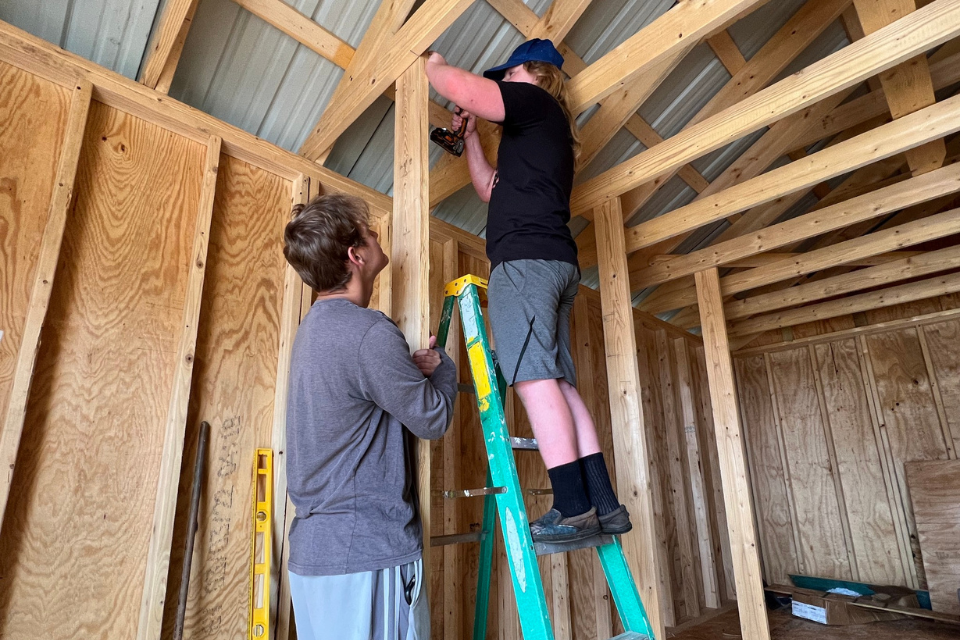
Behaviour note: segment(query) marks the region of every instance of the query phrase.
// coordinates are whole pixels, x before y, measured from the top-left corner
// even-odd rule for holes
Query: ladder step
[[[460,393],[471,394],[475,395],[475,389],[472,384],[462,383],[458,383],[458,392]]]
[[[534,542],[534,549],[537,556],[554,554],[586,548],[593,548],[613,543],[613,535],[608,535],[601,534],[580,540],[569,542],[556,543],[544,542]]]
[[[435,490],[432,494],[448,499],[479,497],[490,495],[504,494],[508,490],[504,487],[486,487],[488,488],[455,490]]]
[[[528,438],[510,437],[510,441],[511,445],[514,450],[529,450],[538,451],[538,445],[536,439]]]
[[[641,633],[635,632],[627,632],[610,639],[611,640],[652,640],[646,635]]]
[[[437,536],[430,537],[430,547],[440,547],[450,545],[474,542],[481,542],[487,535],[482,531],[478,531],[468,533]]]

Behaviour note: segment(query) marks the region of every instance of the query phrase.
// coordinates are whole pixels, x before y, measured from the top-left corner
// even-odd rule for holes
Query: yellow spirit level
[[[269,602],[270,592],[271,535],[272,521],[272,449],[257,448],[253,472],[252,504],[253,530],[251,544],[251,564],[249,591],[249,613],[248,636],[249,640],[264,640],[270,637]]]

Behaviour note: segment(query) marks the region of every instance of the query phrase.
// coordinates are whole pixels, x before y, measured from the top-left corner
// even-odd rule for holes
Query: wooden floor
[[[772,640],[957,640],[960,636],[960,627],[919,619],[846,626],[826,626],[793,617],[787,608],[769,613]],[[735,640],[741,637],[740,633],[738,612],[734,609],[695,627],[667,636],[675,640]]]

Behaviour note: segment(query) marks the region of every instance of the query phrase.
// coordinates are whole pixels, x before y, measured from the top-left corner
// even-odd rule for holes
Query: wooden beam
[[[683,165],[747,134],[806,107],[960,34],[960,0],[938,0],[930,5],[823,59],[723,111],[683,131],[664,143],[646,151],[575,188],[571,204],[572,212],[577,214]]]
[[[791,147],[803,148],[825,137],[849,131],[887,112],[886,102],[881,89],[836,108],[854,89],[848,89],[832,96],[811,107],[780,120],[712,183],[708,189],[700,191],[699,199],[737,182],[741,182],[757,175],[765,170]],[[753,211],[727,217],[731,225],[710,243],[715,244],[762,228],[774,221],[807,192],[801,191]],[[941,89],[960,80],[960,55],[955,51],[960,42],[956,46],[944,45],[930,57],[931,75],[936,89]],[[673,252],[689,235],[688,233],[657,244],[633,254],[629,261],[632,273],[653,263],[655,257]],[[836,143],[842,142],[841,136],[837,136]],[[822,201],[816,206],[825,206]],[[657,291],[649,300],[661,292]],[[581,259],[581,269],[585,266]]]
[[[879,79],[884,91],[891,114],[895,119],[932,104],[936,101],[926,55],[921,54],[880,74]],[[870,34],[917,9],[915,0],[853,0],[864,34]],[[929,142],[907,152],[907,158],[911,169],[916,175],[941,167],[946,154],[944,139],[940,138]]]
[[[339,67],[349,69],[356,52],[352,46],[315,22],[310,18],[282,0],[232,0],[238,5]],[[390,4],[388,0],[384,5]]]
[[[730,295],[843,264],[847,261],[887,252],[891,250],[945,237],[960,232],[960,209],[953,209],[933,216],[808,252],[797,258],[792,258],[760,268],[725,276],[721,281],[725,295]],[[671,308],[679,308],[694,303],[687,290],[676,291],[669,303],[664,300],[663,305],[671,304]]]
[[[25,314],[21,341],[17,356],[7,409],[0,435],[0,466],[3,470],[3,482],[0,486],[0,524],[2,524],[11,489],[39,347],[41,331],[49,305],[67,217],[73,205],[75,180],[93,91],[92,84],[84,79],[74,83],[65,131],[57,166],[57,171],[34,273],[29,305]]]
[[[695,528],[699,551],[701,575],[705,606],[712,609],[720,606],[721,602],[718,585],[716,564],[713,549],[712,527],[710,522],[708,499],[701,458],[693,391],[692,375],[690,369],[690,356],[685,337],[672,339],[676,357],[678,390],[683,420],[684,439],[686,447],[687,472],[690,479],[691,494],[695,518]]]
[[[943,238],[960,232],[960,209],[953,209],[923,219],[805,253],[802,257],[770,265],[762,269],[755,269],[727,276],[721,280],[725,294],[738,293],[790,278],[845,264],[846,260],[884,253],[890,250]]]
[[[767,169],[780,158],[791,145],[794,137],[804,130],[804,124],[821,113],[827,113],[843,101],[854,89],[849,89],[829,97],[813,106],[782,119],[770,127],[768,131],[704,189],[699,193],[694,202],[714,194],[724,189],[755,177]],[[629,262],[632,271],[636,271],[652,263],[655,257],[675,251],[695,231],[690,231],[640,250],[631,256]],[[727,218],[732,224],[736,223],[742,214],[733,214]],[[749,211],[742,215],[751,215]]]
[[[179,62],[199,2],[193,2],[184,18],[183,22],[170,50],[165,64],[154,88],[161,93],[167,94],[174,78]]]
[[[730,537],[742,637],[746,640],[769,640],[770,634],[765,605],[760,564],[757,547],[758,542],[754,521],[753,502],[746,469],[742,428],[738,413],[734,377],[728,342],[717,270],[714,268],[696,273],[696,283],[702,322],[704,346],[725,505]]]
[[[624,251],[622,217],[617,200],[610,200],[595,212],[600,256],[600,287],[612,430],[613,434],[618,493],[634,518],[635,532],[621,541],[656,638],[666,638],[660,599],[671,594],[660,594],[658,587],[659,564],[656,552],[656,536],[649,461],[650,455],[646,444],[632,304],[626,274],[626,255]]]
[[[710,266],[718,266],[734,260],[771,250],[862,221],[874,219],[887,213],[957,191],[960,187],[960,165],[951,165],[937,170],[834,205],[761,230],[749,235],[740,237],[654,265],[635,274],[636,288],[642,288],[691,274]]]
[[[359,70],[351,75],[345,74],[343,79],[347,82],[336,99],[329,102],[318,123],[301,147],[300,154],[310,159],[316,159],[335,143],[337,139],[389,85],[393,84],[406,69],[472,4],[473,0],[427,0],[396,34],[382,44],[376,54]]]
[[[898,153],[927,141],[960,130],[960,96],[955,96],[871,131],[780,168],[770,171],[715,195],[687,205],[627,230],[627,250],[631,251],[648,246],[733,214],[767,202]]]
[[[388,42],[402,26],[414,4],[413,0],[387,0],[382,2],[368,27],[358,48],[347,66],[327,105],[333,105],[344,99],[349,92],[354,77],[362,73],[364,67],[377,57]],[[324,164],[333,147],[332,141],[327,148],[313,159],[320,164]]]
[[[555,42],[561,42],[575,25],[584,12],[593,0],[553,0],[543,16],[537,23],[530,38],[550,39]]]
[[[896,282],[944,271],[960,268],[960,245],[939,250],[920,253],[914,257],[904,258],[893,262],[843,274],[779,291],[771,292],[727,303],[724,308],[728,320],[740,319],[788,307],[795,306]]]
[[[728,30],[725,29],[706,39],[708,45],[730,74],[732,76],[737,74],[746,64],[746,60],[730,35]]]
[[[960,291],[960,272],[950,275],[933,277],[922,281],[899,285],[872,292],[847,297],[815,305],[756,317],[738,321],[731,324],[730,331],[731,336],[748,335],[774,329],[826,319],[953,293]]]
[[[214,204],[221,144],[220,137],[212,136],[207,145],[190,266],[184,298],[183,316],[178,344],[159,472],[153,522],[148,550],[137,634],[138,640],[151,640],[160,637],[179,484],[182,458],[204,279],[206,267],[210,227]]]
[[[768,84],[818,37],[840,14],[849,5],[851,0],[808,0],[770,39],[724,86],[683,128],[689,128],[752,95]],[[653,181],[637,187],[622,195],[622,201],[626,220],[630,219],[677,171],[673,170]]]
[[[673,7],[650,24],[572,78],[567,85],[571,109],[576,115],[639,76],[643,72],[699,40],[731,20],[758,6],[763,0],[702,0],[696,3],[681,3]]]
[[[429,93],[424,56],[417,56],[398,80],[395,125],[396,136],[394,160],[394,203],[391,239],[391,262],[393,274],[392,316],[406,337],[412,352],[427,346],[430,333],[429,284],[429,170],[427,105]],[[419,505],[424,539],[424,575],[430,576],[431,490],[430,442],[420,440],[418,474]]]
[[[578,167],[582,168],[588,165],[635,113],[643,103],[660,85],[689,51],[692,46],[678,50],[663,60],[647,69],[629,83],[622,86],[601,101],[599,109],[581,129],[581,154],[578,160]]]
[[[156,88],[161,75],[166,67],[178,40],[186,24],[189,29],[189,21],[188,17],[193,15],[199,0],[170,0],[165,7],[153,36],[141,76],[140,82],[149,88]]]
[[[811,118],[807,128],[800,132],[791,145],[791,151],[808,146],[826,138],[831,137],[876,118],[890,115],[884,91],[880,89],[841,105],[818,120]],[[934,61],[935,55],[930,60],[930,73],[935,90],[940,90],[960,81],[960,54],[955,53]]]
[[[941,311],[863,326],[855,327],[767,345],[734,350],[734,357],[748,357],[787,349],[791,350],[810,345],[822,344],[833,341],[883,333],[911,327],[919,327],[958,319],[960,315],[960,309],[952,309],[945,311]]]
[[[285,559],[289,558],[288,540],[287,536],[292,519],[287,517],[288,504],[286,462],[286,416],[292,346],[300,323],[305,284],[291,265],[287,264],[284,274],[275,392],[273,424],[271,435],[271,448],[274,452],[273,467],[273,494],[275,498],[271,549],[272,553],[270,584],[274,586],[270,593],[271,628],[279,629],[277,622],[286,619],[285,625],[289,624],[291,604],[289,585],[283,586],[289,577],[282,571]],[[309,199],[309,179],[302,176],[291,183],[291,205],[306,204]]]

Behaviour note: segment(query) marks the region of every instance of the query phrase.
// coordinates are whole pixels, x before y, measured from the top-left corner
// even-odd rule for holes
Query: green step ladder
[[[625,631],[613,640],[654,640],[654,635],[622,550],[618,536],[601,535],[572,543],[558,544],[533,543],[529,528],[529,522],[521,493],[513,449],[536,449],[535,440],[509,437],[504,410],[506,382],[490,348],[481,310],[481,290],[486,291],[487,280],[468,274],[446,285],[437,343],[442,349],[446,344],[455,303],[459,306],[462,329],[474,385],[489,463],[485,490],[458,493],[484,496],[483,523],[479,538],[481,543],[473,639],[481,640],[485,638],[493,553],[495,516],[499,515],[524,640],[550,640],[554,638],[536,556],[595,546]]]

